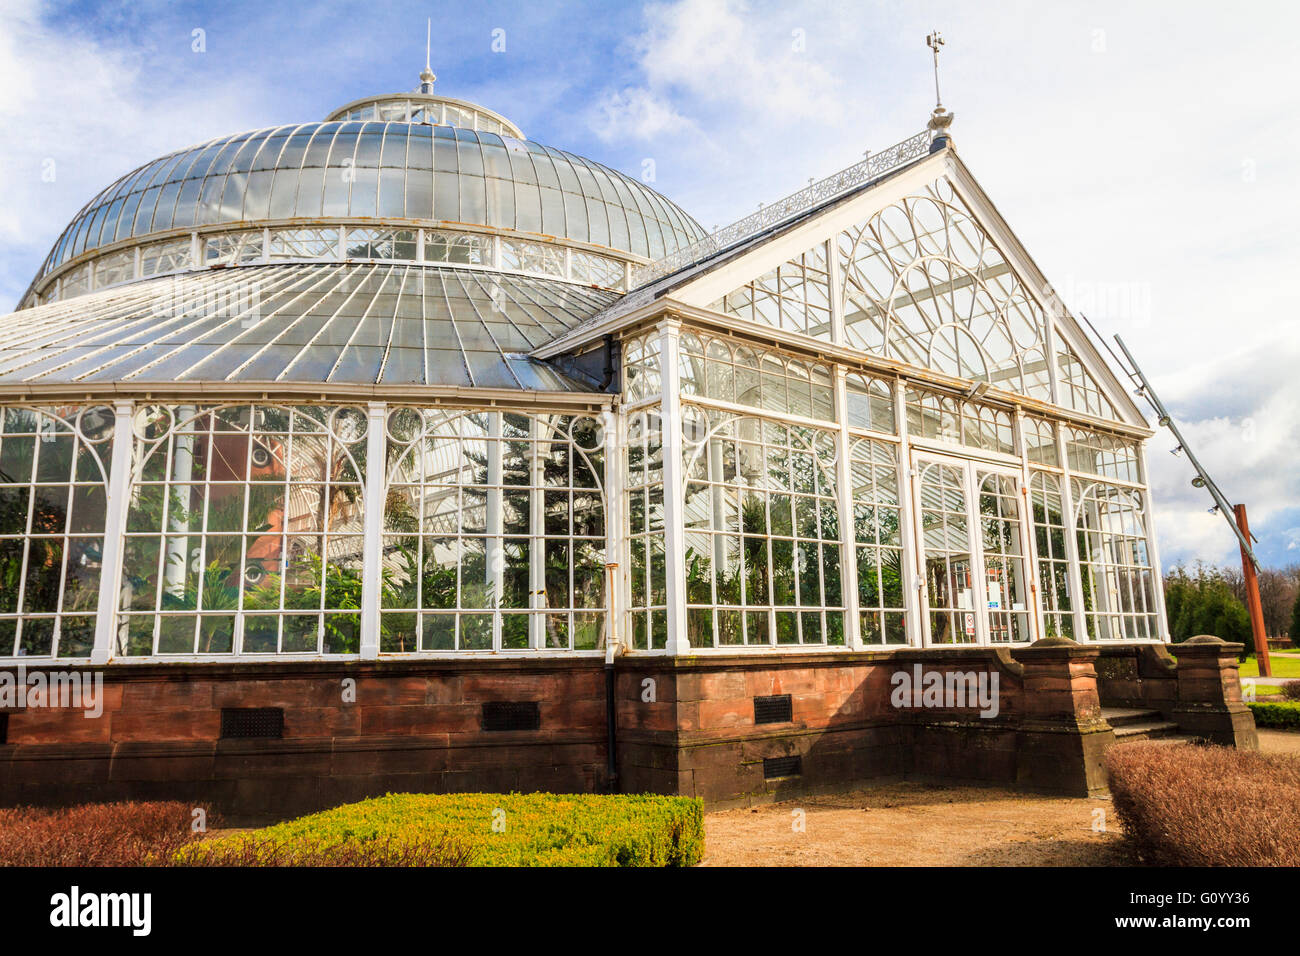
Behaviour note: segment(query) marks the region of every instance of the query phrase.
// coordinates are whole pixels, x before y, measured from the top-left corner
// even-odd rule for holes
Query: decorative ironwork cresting
[[[633,286],[639,286],[699,262],[726,248],[807,211],[822,203],[867,183],[907,163],[927,155],[930,151],[932,132],[928,130],[912,136],[879,152],[868,153],[863,160],[781,199],[661,259],[633,270]]]

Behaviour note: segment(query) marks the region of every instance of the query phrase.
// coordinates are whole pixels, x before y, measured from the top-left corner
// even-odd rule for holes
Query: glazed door
[[[1033,598],[1030,592],[1022,511],[1025,499],[1019,494],[1020,476],[1011,474],[984,470],[975,465],[973,471],[978,503],[978,520],[986,628],[990,644],[1033,641],[1031,610]]]
[[[1010,643],[1032,641],[1031,608],[1025,553],[1024,529],[1018,475],[1012,471],[960,459],[917,454],[914,469],[921,616],[926,645]]]

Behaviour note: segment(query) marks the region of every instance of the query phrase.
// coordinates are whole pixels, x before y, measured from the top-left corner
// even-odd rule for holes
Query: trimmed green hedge
[[[702,802],[693,798],[640,795],[465,794],[390,794],[257,830],[221,836],[183,848],[173,857],[177,865],[276,865],[306,859],[332,859],[346,846],[350,865],[365,864],[366,848],[374,846],[377,865],[389,865],[395,846],[440,847],[438,854],[424,854],[414,865],[529,866],[691,866],[703,857],[704,835]]]
[[[1247,705],[1253,713],[1257,727],[1300,730],[1300,702],[1249,702]]]

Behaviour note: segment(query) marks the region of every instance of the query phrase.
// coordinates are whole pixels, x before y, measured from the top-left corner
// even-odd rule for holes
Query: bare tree
[[[1287,636],[1290,628],[1292,611],[1300,589],[1300,565],[1292,565],[1286,568],[1262,568],[1257,575],[1266,634],[1271,638],[1275,639]],[[1242,569],[1235,565],[1227,565],[1220,569],[1220,573],[1236,598],[1249,608]]]
[[[1275,638],[1287,635],[1290,628],[1293,608],[1300,593],[1300,565],[1292,565],[1284,569],[1263,569],[1259,575],[1260,596],[1267,635]]]

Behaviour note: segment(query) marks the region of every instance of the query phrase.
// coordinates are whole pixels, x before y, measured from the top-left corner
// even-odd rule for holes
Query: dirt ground
[[[1122,831],[1108,797],[1083,799],[1032,795],[1007,790],[900,783],[831,796],[815,797],[757,807],[707,813],[705,866],[905,866],[998,866],[1123,865],[1130,862],[1122,847]],[[1261,730],[1261,751],[1300,753],[1300,733]],[[1093,829],[1097,819],[1105,823],[1104,833]]]
[[[1081,799],[1028,795],[1007,790],[900,783],[848,793],[706,814],[706,866],[907,866],[990,866],[1117,865],[1126,862],[1120,847],[1119,826],[1108,799]],[[1104,811],[1107,832],[1093,832],[1094,810]],[[797,811],[803,811],[804,832],[796,831]]]
[[[1283,753],[1300,754],[1300,732],[1286,731],[1267,729],[1257,729],[1261,751],[1267,753]]]

